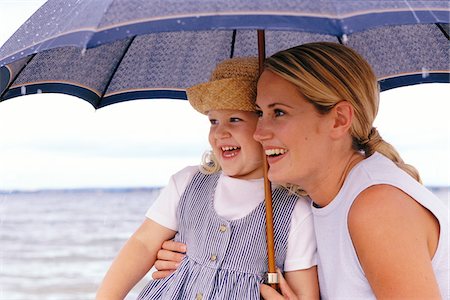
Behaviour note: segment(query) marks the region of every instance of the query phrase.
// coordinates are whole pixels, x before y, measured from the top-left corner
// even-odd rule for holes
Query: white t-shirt
[[[234,220],[239,219],[245,216],[255,209],[264,198],[263,178],[260,179],[248,180],[237,179],[221,174],[215,191],[214,208],[218,215],[228,220]],[[305,269],[309,268],[317,264],[317,247],[314,232],[313,221],[310,202],[304,198],[299,198],[292,214],[291,225],[288,240],[288,245],[285,264],[285,271],[291,271]],[[158,197],[146,213],[146,217],[167,228],[178,231],[178,221],[176,217],[176,212],[181,196],[194,175],[198,170],[198,166],[191,166],[183,169],[171,177],[167,186],[163,189]]]
[[[372,156],[363,160],[353,167],[339,192],[329,204],[322,208],[312,208],[314,216],[320,259],[318,270],[320,289],[322,299],[376,299],[375,295],[361,265],[348,228],[348,215],[355,200],[361,192],[374,185],[385,184],[396,187],[411,197],[435,216],[441,226],[438,246],[432,260],[432,265],[435,276],[441,290],[442,299],[449,299],[450,281],[449,252],[450,236],[448,211],[440,200],[422,185],[398,167],[389,159],[376,151]]]

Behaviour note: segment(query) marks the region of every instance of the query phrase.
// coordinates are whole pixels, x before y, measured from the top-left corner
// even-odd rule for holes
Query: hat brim
[[[256,89],[256,81],[245,80],[238,78],[228,78],[199,84],[189,88],[186,90],[188,99],[193,108],[203,114],[207,114],[210,110],[222,110],[226,109],[230,110],[255,111]]]

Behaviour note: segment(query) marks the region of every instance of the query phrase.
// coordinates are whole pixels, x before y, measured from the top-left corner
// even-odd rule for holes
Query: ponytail
[[[366,158],[371,156],[374,152],[378,152],[385,156],[395,163],[397,166],[407,173],[420,183],[422,183],[418,172],[416,168],[411,165],[405,163],[396,150],[392,145],[382,139],[382,138],[375,127],[372,128],[367,138],[361,140],[357,140],[353,142],[357,149],[364,152]]]

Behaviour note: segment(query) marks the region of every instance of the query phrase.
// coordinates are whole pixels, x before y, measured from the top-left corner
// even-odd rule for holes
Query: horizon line
[[[25,189],[0,189],[0,195],[9,194],[18,194],[43,193],[47,192],[51,193],[62,192],[100,192],[122,192],[145,191],[151,191],[160,189],[165,186],[154,185],[156,186],[136,187],[88,187],[66,188],[47,188]],[[436,191],[445,189],[450,190],[450,185],[425,185],[426,188],[432,191]]]

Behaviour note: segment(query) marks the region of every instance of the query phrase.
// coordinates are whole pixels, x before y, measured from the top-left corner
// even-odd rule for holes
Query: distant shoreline
[[[23,190],[0,190],[0,195],[23,194],[28,194],[51,193],[96,193],[116,193],[139,192],[153,192],[159,190],[164,187],[160,186],[156,186],[152,187],[128,187],[100,188],[71,188],[49,189]],[[450,193],[450,186],[426,186],[430,191],[434,193],[443,193],[447,192]]]
[[[72,188],[50,189],[23,190],[0,190],[0,195],[23,194],[31,194],[54,193],[111,193],[146,192],[153,192],[161,189],[163,187],[157,186],[153,187],[135,187],[113,188]]]

